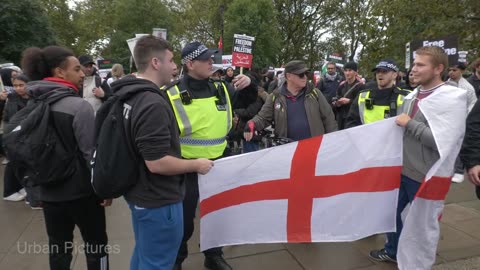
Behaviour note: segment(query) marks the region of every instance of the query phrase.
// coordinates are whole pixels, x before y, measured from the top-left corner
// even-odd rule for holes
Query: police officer
[[[226,137],[232,126],[232,112],[244,95],[257,97],[257,87],[248,76],[239,75],[234,78],[231,85],[221,81],[215,81],[209,79],[212,74],[212,56],[214,52],[199,42],[191,42],[184,47],[181,54],[183,67],[185,74],[182,79],[165,88],[173,108],[180,131],[180,140],[182,157],[186,159],[204,158],[215,159],[222,157],[227,144]],[[198,177],[196,173],[186,174],[186,192],[183,204],[184,214],[184,235],[174,269],[181,269],[181,265],[188,255],[187,242],[190,238],[194,230],[194,220],[199,196],[198,185]],[[218,247],[204,251],[205,258],[204,267],[213,270],[228,270],[232,269],[223,257],[222,249]]]
[[[410,91],[402,89],[396,86],[396,80],[399,69],[393,60],[381,60],[372,71],[375,72],[377,84],[377,89],[368,89],[360,92],[358,96],[353,102],[346,120],[346,128],[357,126],[374,122],[398,115],[397,112],[402,112],[403,101],[404,97],[410,93]]]

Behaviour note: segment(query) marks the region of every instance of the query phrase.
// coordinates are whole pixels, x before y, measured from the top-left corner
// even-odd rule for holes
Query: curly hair
[[[53,76],[53,70],[58,67],[64,68],[67,63],[68,57],[75,56],[71,50],[62,47],[56,46],[49,46],[42,49],[36,47],[32,47],[28,48],[23,52],[22,57],[21,65],[24,72],[31,80],[41,80],[44,78]]]

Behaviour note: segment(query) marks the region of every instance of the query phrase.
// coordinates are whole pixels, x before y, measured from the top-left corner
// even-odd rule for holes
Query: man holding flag
[[[403,164],[396,216],[396,232],[387,234],[387,242],[383,249],[371,251],[369,255],[373,260],[397,262],[397,251],[403,255],[399,257],[399,269],[429,269],[434,262],[436,247],[438,240],[438,215],[443,207],[443,200],[448,190],[449,182],[444,180],[453,174],[452,170],[447,168],[454,168],[450,156],[458,154],[458,142],[462,139],[467,108],[465,91],[455,87],[446,85],[441,78],[448,65],[448,58],[441,47],[423,47],[417,50],[412,71],[414,78],[419,82],[420,88],[406,97],[403,112],[396,119],[397,124],[405,129],[403,141]],[[401,214],[409,202],[412,205],[405,221],[405,229],[401,218]],[[424,232],[425,242],[415,240],[415,236]],[[403,230],[408,235],[399,240]],[[437,208],[433,208],[435,201],[441,202]],[[448,126],[450,134],[443,132]],[[435,210],[439,212],[428,216]],[[419,216],[427,221],[418,220]],[[451,138],[445,139],[446,134]],[[426,202],[431,204],[421,204]]]

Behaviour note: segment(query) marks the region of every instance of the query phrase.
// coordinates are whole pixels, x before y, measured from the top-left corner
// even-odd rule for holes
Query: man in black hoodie
[[[226,137],[232,126],[233,110],[239,107],[247,107],[240,104],[248,100],[255,100],[257,96],[257,87],[250,77],[243,75],[236,76],[230,84],[223,82],[215,82],[209,79],[212,73],[212,67],[213,61],[211,57],[213,52],[199,42],[193,42],[186,45],[181,52],[183,68],[186,73],[183,78],[172,86],[165,87],[174,110],[180,132],[180,141],[182,157],[186,159],[205,158],[212,160],[222,157],[227,144]],[[198,183],[198,175],[190,173],[186,178],[186,195],[183,203],[184,211],[184,235],[174,269],[181,269],[181,265],[188,255],[187,242],[192,235],[194,228],[194,220],[199,196]],[[204,266],[212,270],[227,270],[232,269],[224,259],[221,247],[204,251],[205,257]]]
[[[185,173],[199,174],[206,174],[213,166],[213,162],[206,159],[181,159],[178,128],[175,117],[165,92],[161,91],[159,87],[170,82],[175,64],[173,60],[172,48],[167,41],[149,35],[139,39],[134,49],[134,57],[138,72],[138,76],[127,76],[113,83],[112,88],[115,95],[122,95],[130,91],[140,88],[157,89],[158,93],[145,91],[135,95],[124,103],[124,124],[134,147],[143,162],[131,165],[140,167],[138,182],[125,196],[132,213],[132,221],[136,244],[131,261],[130,270],[172,270],[183,235],[183,213],[184,183]]]
[[[87,268],[91,270],[108,269],[107,239],[104,207],[111,205],[111,200],[101,200],[96,197],[90,183],[90,171],[88,165],[93,147],[93,137],[94,115],[92,107],[79,96],[73,95],[62,98],[51,106],[51,120],[62,141],[65,148],[78,153],[74,159],[76,170],[70,178],[55,184],[39,186],[39,199],[42,201],[46,227],[49,240],[49,260],[51,269],[69,269],[72,258],[72,252],[75,247],[73,241],[73,233],[75,225],[79,227],[85,244],[84,248],[87,261]],[[37,48],[28,48],[23,52],[22,67],[26,75],[33,80],[27,87],[27,91],[33,99],[48,93],[52,98],[67,92],[77,92],[85,75],[78,60],[70,50],[55,46],[50,46],[43,49]]]

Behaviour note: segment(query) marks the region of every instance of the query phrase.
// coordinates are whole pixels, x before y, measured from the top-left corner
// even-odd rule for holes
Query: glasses
[[[299,74],[294,74],[296,75],[300,78],[303,78],[309,74],[306,72],[303,73]]]

